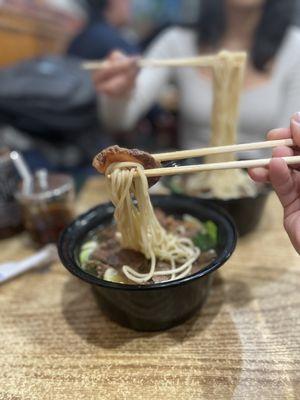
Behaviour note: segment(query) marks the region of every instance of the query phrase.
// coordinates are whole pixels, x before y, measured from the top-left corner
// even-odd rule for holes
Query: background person
[[[289,116],[299,109],[300,101],[300,29],[292,26],[296,0],[202,0],[202,11],[198,25],[192,28],[171,28],[160,35],[147,52],[146,58],[166,58],[189,57],[216,52],[224,48],[233,51],[247,50],[249,54],[244,90],[241,101],[239,132],[239,142],[245,142],[262,140],[262,133],[269,130],[274,126],[285,126],[288,122]],[[180,133],[179,147],[190,148],[198,147],[207,144],[210,133],[210,126],[212,99],[211,77],[209,71],[192,68],[146,68],[138,71],[136,60],[115,51],[108,59],[107,68],[95,72],[94,77],[95,84],[100,97],[102,119],[111,129],[130,129],[158,98],[169,82],[175,82],[179,91]]]
[[[101,59],[107,56],[114,49],[118,49],[123,51],[127,54],[135,54],[139,51],[137,46],[125,38],[121,29],[129,24],[131,13],[130,0],[86,0],[86,5],[88,17],[87,24],[83,29],[72,41],[69,46],[67,53],[70,55],[85,59]]]

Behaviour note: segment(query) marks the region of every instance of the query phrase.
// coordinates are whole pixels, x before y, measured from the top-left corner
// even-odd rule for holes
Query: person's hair
[[[252,48],[250,54],[252,64],[258,71],[265,71],[267,67],[268,62],[272,60],[276,54],[281,44],[288,27],[293,23],[294,9],[296,2],[295,0],[265,0],[262,15],[259,23],[254,33]],[[225,0],[202,0],[200,16],[198,25],[199,45],[213,48],[217,48],[226,30],[226,9]]]

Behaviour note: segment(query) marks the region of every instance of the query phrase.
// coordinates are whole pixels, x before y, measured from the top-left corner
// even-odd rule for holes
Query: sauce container
[[[15,194],[17,191],[20,178],[10,157],[10,150],[5,148],[0,149],[0,240],[11,236],[22,230],[21,215],[21,210],[19,205],[15,198]]]
[[[22,214],[25,228],[30,234],[32,239],[36,244],[41,245],[58,242],[57,241],[61,232],[74,218],[74,204],[75,196],[74,183],[71,176],[63,174],[47,174],[47,172],[42,170],[35,175],[31,193],[24,193],[21,191],[16,195],[22,207]]]

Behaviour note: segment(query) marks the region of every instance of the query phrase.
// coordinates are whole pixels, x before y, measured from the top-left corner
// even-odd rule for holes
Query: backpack
[[[73,141],[76,136],[88,131],[94,131],[100,127],[97,115],[97,107],[96,94],[89,74],[80,67],[79,60],[58,56],[47,56],[22,62],[14,66],[0,70],[0,123],[8,124],[35,137],[56,143]]]

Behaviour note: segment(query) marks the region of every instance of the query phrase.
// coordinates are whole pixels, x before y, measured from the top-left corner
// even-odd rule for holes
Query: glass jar
[[[20,191],[17,196],[22,208],[22,214],[25,228],[30,234],[32,239],[36,244],[41,245],[48,243],[56,243],[61,232],[74,218],[74,204],[75,196],[74,183],[71,176],[63,174],[49,174],[47,177],[47,183],[42,185],[39,179],[35,177],[31,194],[27,194]]]
[[[21,210],[19,205],[15,198],[20,178],[10,158],[10,152],[8,149],[0,148],[0,239],[6,238],[11,236],[22,230],[21,215]]]

